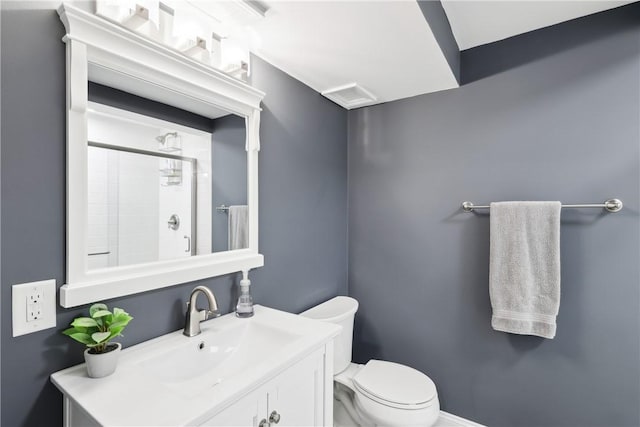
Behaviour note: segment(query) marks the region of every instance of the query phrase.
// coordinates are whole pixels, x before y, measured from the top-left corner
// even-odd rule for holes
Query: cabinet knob
[[[259,427],[269,427],[269,425],[266,419],[262,419],[259,424]]]
[[[273,411],[270,415],[269,420],[270,423],[278,424],[281,418],[277,411]]]

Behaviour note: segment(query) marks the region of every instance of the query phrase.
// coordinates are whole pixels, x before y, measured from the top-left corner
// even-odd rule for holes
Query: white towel
[[[248,205],[238,205],[236,206],[230,206],[228,212],[228,249],[231,250],[248,248]]]
[[[552,339],[556,332],[556,317],[558,312],[560,299],[560,202],[498,202],[490,204],[490,295],[493,311],[492,326],[495,330],[518,334],[534,335]]]

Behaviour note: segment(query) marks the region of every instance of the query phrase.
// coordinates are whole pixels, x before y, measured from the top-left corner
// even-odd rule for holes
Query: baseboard
[[[448,413],[444,411],[440,411],[438,423],[438,427],[487,427],[477,423],[452,414]]]

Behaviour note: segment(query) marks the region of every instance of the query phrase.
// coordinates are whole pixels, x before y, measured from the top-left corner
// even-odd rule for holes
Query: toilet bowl
[[[436,387],[432,380],[423,373],[407,366],[387,361],[371,360],[363,365],[351,363],[354,318],[359,303],[351,297],[338,296],[300,314],[313,319],[339,324],[344,328],[334,344],[334,386],[335,414],[349,418],[348,424],[364,426],[412,426],[431,427],[436,421],[439,414],[439,404]],[[335,424],[345,424],[343,420]]]

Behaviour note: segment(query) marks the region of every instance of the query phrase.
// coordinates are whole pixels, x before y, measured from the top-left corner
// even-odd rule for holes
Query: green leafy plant
[[[79,317],[74,319],[69,328],[62,332],[66,335],[90,348],[90,353],[104,353],[111,350],[108,346],[110,340],[123,334],[120,334],[133,318],[126,312],[119,308],[114,308],[112,313],[104,303],[99,303],[91,306],[89,310],[90,317]]]

